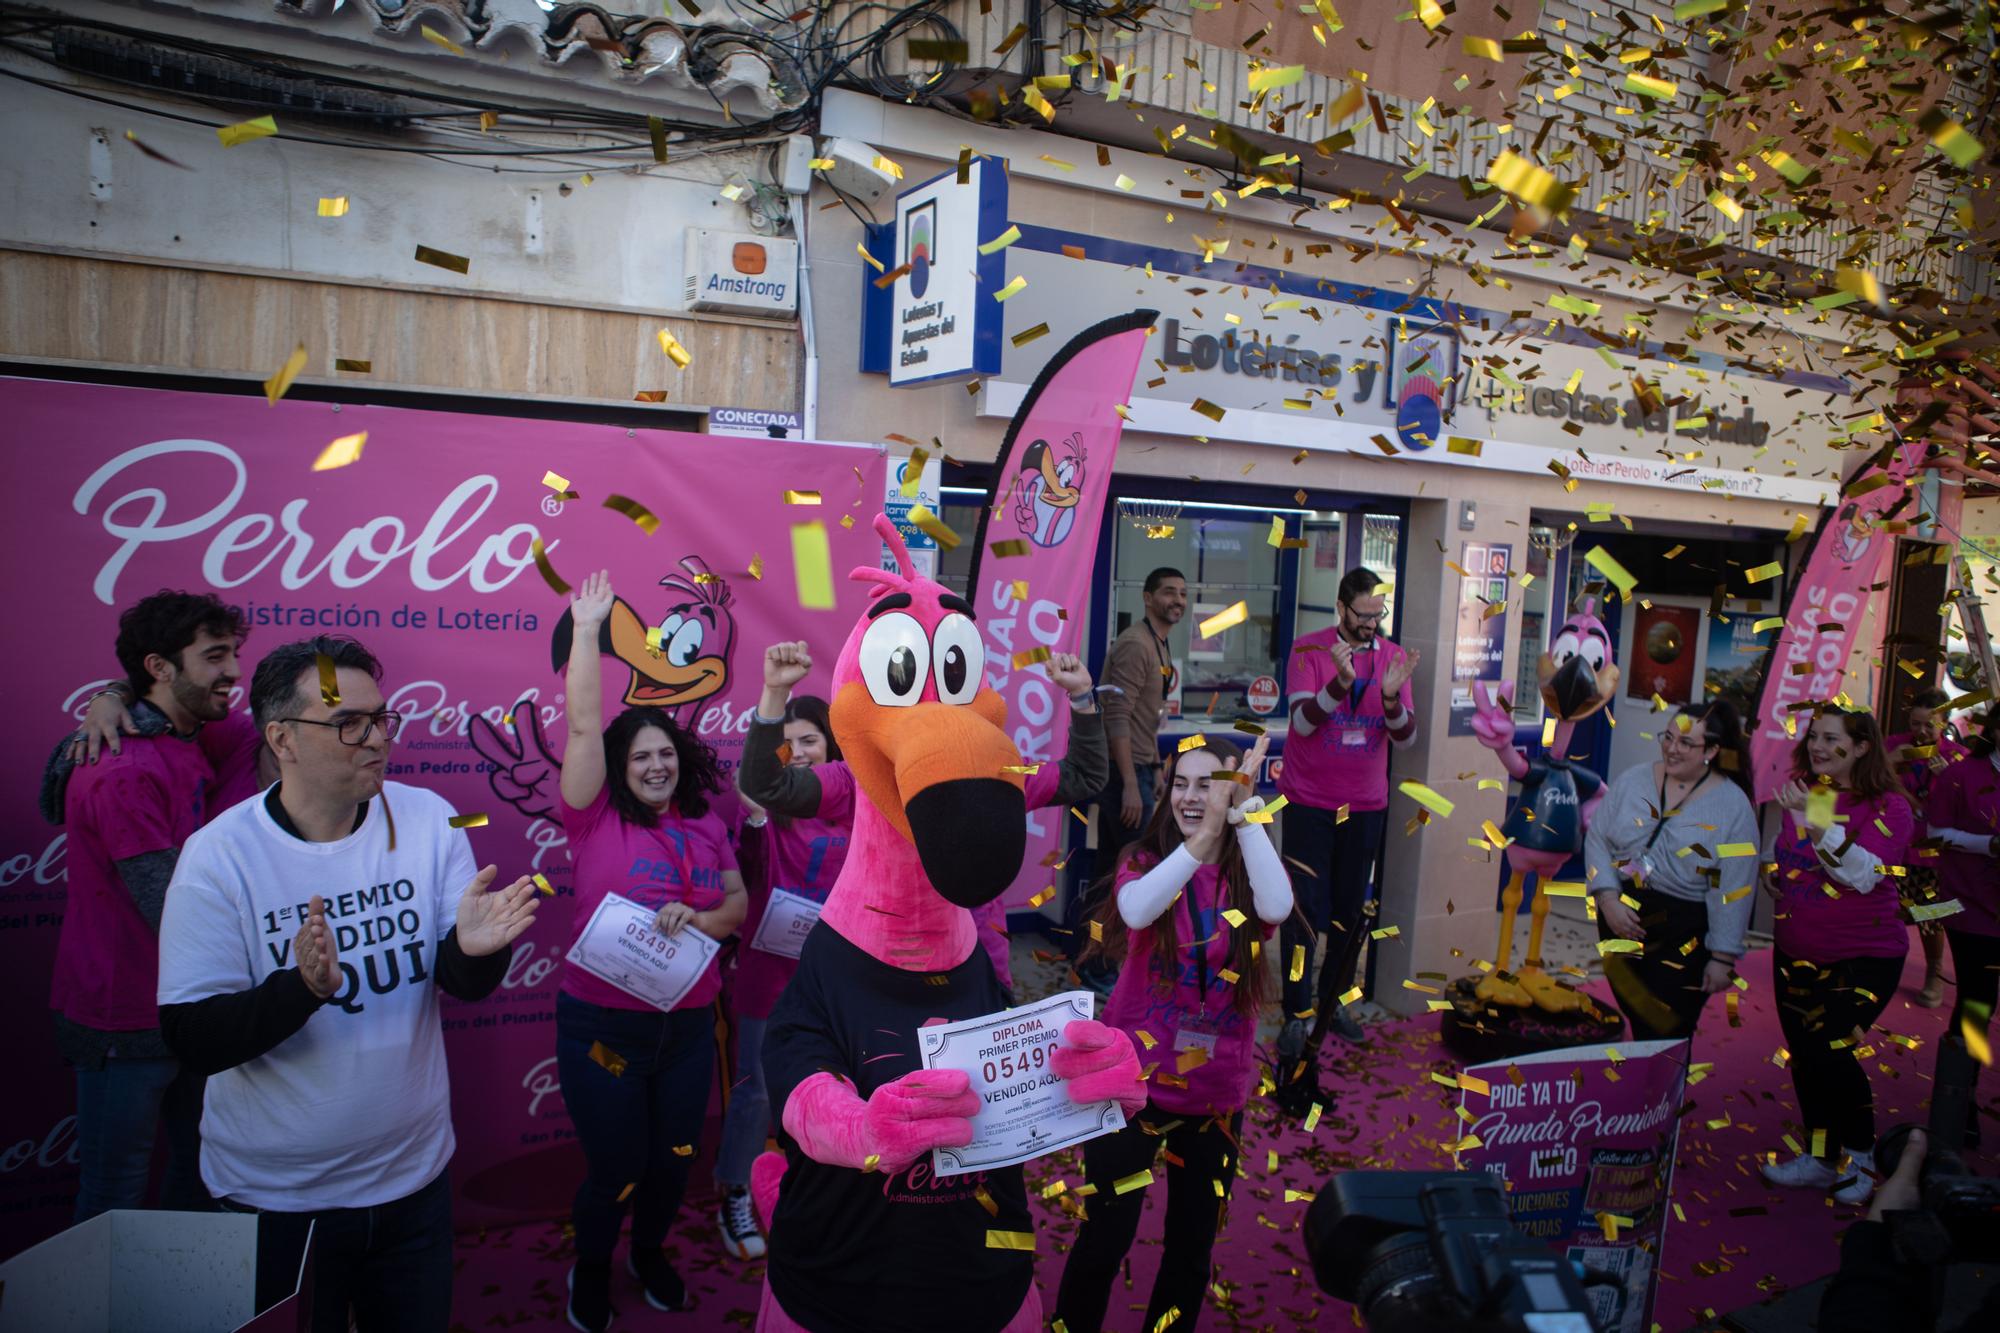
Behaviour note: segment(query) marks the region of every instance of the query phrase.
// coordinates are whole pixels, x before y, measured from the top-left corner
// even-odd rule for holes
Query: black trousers
[[[1816,1131],[1826,1131],[1822,1157],[1832,1163],[1844,1151],[1872,1151],[1876,1134],[1871,1085],[1855,1050],[1861,1040],[1834,1049],[1832,1043],[1844,1043],[1860,1028],[1864,1033],[1885,1010],[1900,981],[1903,957],[1855,957],[1820,964],[1790,957],[1783,949],[1774,950],[1774,971],[1779,985],[1779,1017],[1791,1056],[1790,1065],[1809,1152]]]
[[[1950,946],[1953,960],[1956,1001],[1948,1028],[1950,1032],[1958,1032],[1969,1001],[1985,1004],[1986,1020],[1975,1023],[1983,1029],[1987,1027],[1996,1003],[2000,1001],[2000,937],[1947,928],[1945,932]]]
[[[1331,992],[1337,996],[1352,987],[1359,957],[1358,938],[1373,872],[1382,844],[1388,814],[1383,810],[1352,812],[1340,822],[1335,811],[1289,803],[1282,813],[1283,847],[1299,913],[1287,918],[1281,930],[1281,968],[1285,977],[1283,1000],[1288,1017],[1314,1009],[1317,995],[1312,959],[1317,937],[1329,936],[1325,966],[1338,969]],[[1298,981],[1291,980],[1291,961],[1303,946],[1307,962]]]
[[[1639,903],[1638,915],[1645,932],[1643,953],[1606,955],[1603,966],[1620,1008],[1630,1023],[1634,1040],[1691,1038],[1708,997],[1702,990],[1703,974],[1712,957],[1705,943],[1708,919],[1706,903],[1629,885],[1622,892]],[[1600,914],[1598,923],[1601,940],[1618,938]],[[1692,940],[1692,950],[1682,953]]]
[[[1180,1115],[1149,1104],[1118,1133],[1090,1140],[1083,1147],[1085,1177],[1096,1192],[1085,1199],[1086,1218],[1071,1248],[1059,1286],[1056,1317],[1072,1333],[1099,1333],[1122,1262],[1136,1237],[1146,1195],[1158,1185],[1118,1194],[1115,1183],[1152,1166],[1162,1146],[1180,1163],[1166,1162],[1166,1243],[1142,1328],[1149,1333],[1193,1333],[1210,1277],[1212,1247],[1222,1225],[1222,1214],[1236,1171],[1243,1115],[1240,1110],[1223,1125],[1214,1119]],[[1170,1324],[1159,1323],[1171,1309],[1179,1312]]]

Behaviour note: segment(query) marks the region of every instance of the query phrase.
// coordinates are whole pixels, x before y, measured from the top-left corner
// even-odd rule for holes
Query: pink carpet
[[[1770,953],[1758,952],[1745,961],[1750,990],[1740,1001],[1741,1027],[1729,1027],[1720,999],[1710,1003],[1694,1055],[1716,1067],[1691,1093],[1694,1109],[1685,1117],[1673,1194],[1686,1220],[1669,1219],[1655,1320],[1666,1330],[1678,1330],[1829,1273],[1837,1260],[1837,1236],[1862,1210],[1839,1208],[1818,1194],[1772,1189],[1758,1177],[1755,1161],[1797,1123],[1790,1078],[1771,1058],[1782,1044],[1770,984]],[[1449,1169],[1437,1142],[1452,1135],[1454,1094],[1428,1080],[1428,1073],[1455,1067],[1439,1040],[1435,1018],[1372,1025],[1369,1047],[1329,1049],[1323,1087],[1336,1101],[1311,1137],[1276,1124],[1261,1101],[1250,1111],[1244,1167],[1216,1253],[1223,1300],[1212,1295],[1202,1321],[1206,1328],[1279,1329],[1358,1326],[1353,1309],[1317,1292],[1298,1230],[1307,1203],[1286,1200],[1286,1190],[1312,1191],[1334,1171],[1361,1168]],[[542,1223],[461,1236],[455,1330],[562,1328],[564,1281],[572,1253],[565,1225]],[[619,1330],[739,1330],[753,1325],[763,1265],[741,1265],[722,1254],[713,1220],[713,1197],[705,1180],[699,1182],[669,1248],[701,1304],[692,1314],[666,1315],[650,1309],[619,1263],[613,1289]],[[1870,1065],[1879,1129],[1924,1116],[1934,1052],[1949,1009],[1925,1010],[1914,1003],[1923,957],[1913,948],[1902,988],[1878,1025]],[[1110,1330],[1137,1330],[1158,1262],[1160,1221],[1149,1215],[1130,1259],[1126,1288],[1114,1298]],[[1043,1214],[1038,1281],[1049,1304],[1075,1223],[1038,1201]],[[1030,1165],[1031,1187],[1081,1176],[1073,1154]],[[1984,1117],[2000,1120],[2000,1080],[1988,1072],[1977,1099]],[[1990,1124],[1975,1169],[1993,1175],[2000,1135]],[[1914,1052],[1888,1034],[1918,1039]]]

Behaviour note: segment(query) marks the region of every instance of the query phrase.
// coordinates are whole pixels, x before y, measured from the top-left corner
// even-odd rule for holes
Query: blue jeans
[[[430,1184],[403,1198],[370,1207],[299,1213],[253,1210],[222,1200],[225,1211],[257,1214],[256,1308],[261,1311],[292,1293],[299,1281],[299,1267],[310,1231],[314,1260],[308,1280],[314,1333],[348,1333],[350,1314],[359,1333],[448,1333],[454,1273],[451,1195],[448,1170],[441,1172]]]
[[[198,1172],[199,1130],[205,1077],[181,1071],[178,1061],[168,1058],[113,1058],[96,1070],[78,1069],[76,1128],[80,1161],[80,1186],[73,1220],[79,1223],[111,1209],[134,1209],[144,1206],[157,1132],[164,1127],[170,1151],[162,1185],[160,1207],[176,1210],[200,1210],[210,1206]]]
[[[577,1256],[582,1263],[608,1263],[616,1244],[628,1196],[633,1210],[632,1245],[635,1255],[659,1250],[681,1203],[706,1114],[715,1060],[712,1008],[706,1006],[667,1013],[607,1008],[559,993],[557,1004],[557,1067],[562,1093],[585,1157],[586,1175],[575,1196],[573,1215]],[[598,1042],[626,1061],[616,1075],[589,1055]]]
[[[714,1174],[717,1183],[731,1190],[748,1189],[752,1163],[762,1149],[770,1133],[771,1109],[760,1056],[769,1020],[737,1016],[737,1075],[724,1119],[721,1142]]]

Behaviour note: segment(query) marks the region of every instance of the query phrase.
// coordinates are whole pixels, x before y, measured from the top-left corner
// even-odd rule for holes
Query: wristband
[[[768,823],[768,816],[755,819],[747,819],[743,822],[745,827],[754,828],[764,828]]]
[[[1067,696],[1074,707],[1081,708],[1094,706],[1096,701],[1095,690],[1087,689]]]

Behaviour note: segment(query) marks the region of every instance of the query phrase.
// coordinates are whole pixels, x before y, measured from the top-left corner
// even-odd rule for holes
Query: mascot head
[[[857,784],[888,823],[914,846],[927,879],[948,902],[971,909],[1003,893],[1019,870],[1026,846],[1024,785],[1019,752],[1005,733],[1006,705],[985,681],[983,644],[971,604],[942,585],[915,572],[906,547],[894,525],[883,515],[873,525],[896,556],[896,572],[860,567],[850,577],[873,585],[871,604],[851,633],[835,663],[831,723]]]
[[[1578,722],[1607,706],[1615,694],[1620,674],[1618,667],[1609,661],[1611,648],[1608,632],[1596,613],[1596,598],[1586,597],[1560,628],[1540,661],[1539,681],[1542,696],[1551,714],[1561,722]]]

